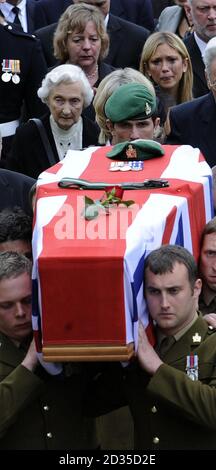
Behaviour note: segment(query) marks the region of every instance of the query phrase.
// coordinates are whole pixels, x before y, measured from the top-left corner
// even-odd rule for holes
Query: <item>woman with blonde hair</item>
[[[60,60],[60,63],[69,63],[80,66],[86,75],[92,87],[97,87],[102,78],[115,69],[110,65],[103,62],[109,51],[109,37],[106,31],[104,23],[104,19],[99,9],[89,4],[82,3],[72,5],[67,8],[60,18],[54,37],[54,54],[56,58]]]
[[[96,120],[100,128],[99,143],[104,144],[111,142],[112,136],[110,131],[107,126],[107,118],[104,110],[106,102],[108,99],[117,88],[122,85],[135,82],[143,84],[154,94],[155,94],[154,88],[150,81],[146,77],[136,70],[131,68],[124,68],[115,70],[108,76],[103,79],[98,87],[93,103],[95,109],[96,115]]]
[[[165,108],[165,115],[171,106],[192,100],[192,95],[193,75],[191,62],[189,54],[183,42],[176,34],[169,32],[157,32],[149,36],[143,48],[140,63],[140,71],[151,80],[155,87],[156,93]]]

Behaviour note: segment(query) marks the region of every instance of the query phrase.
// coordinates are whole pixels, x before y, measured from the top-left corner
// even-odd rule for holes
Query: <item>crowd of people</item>
[[[81,150],[91,146],[114,145],[139,139],[151,141],[151,148],[159,156],[158,144],[190,145],[200,150],[213,172],[214,190],[216,158],[214,153],[216,112],[216,0],[0,0],[0,295],[0,448],[5,450],[106,449],[216,449],[214,432],[216,428],[214,412],[216,379],[215,370],[216,346],[216,217],[209,221],[202,231],[198,266],[190,252],[177,245],[164,245],[148,254],[143,273],[145,298],[150,315],[155,325],[156,342],[154,348],[149,342],[144,327],[140,324],[137,356],[126,368],[119,363],[102,365],[64,363],[62,373],[52,377],[39,363],[32,334],[31,315],[32,286],[31,281],[32,258],[31,247],[33,210],[31,198],[39,174],[66,157],[68,150]],[[212,205],[216,206],[212,190]]]

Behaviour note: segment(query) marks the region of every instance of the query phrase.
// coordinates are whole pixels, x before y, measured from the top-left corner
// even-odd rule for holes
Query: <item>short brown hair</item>
[[[216,217],[215,217],[209,221],[205,226],[201,236],[201,248],[203,243],[203,242],[206,235],[214,233],[216,233]]]
[[[145,261],[144,272],[144,277],[147,267],[153,274],[165,274],[173,271],[175,263],[183,264],[186,268],[188,273],[188,277],[192,290],[193,290],[195,282],[198,277],[198,270],[196,262],[192,254],[185,248],[181,246],[175,245],[162,245],[161,247],[152,251],[147,257]]]

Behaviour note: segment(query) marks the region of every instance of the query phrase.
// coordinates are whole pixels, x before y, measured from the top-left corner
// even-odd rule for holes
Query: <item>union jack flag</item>
[[[41,345],[60,344],[63,339],[65,344],[119,344],[137,341],[138,318],[143,322],[150,336],[151,332],[149,318],[143,295],[143,271],[145,259],[149,252],[163,244],[170,243],[184,246],[198,259],[200,236],[204,226],[213,217],[212,194],[212,173],[199,150],[188,146],[164,146],[165,153],[163,157],[145,161],[143,171],[117,174],[109,171],[110,160],[104,156],[111,147],[92,147],[82,151],[69,151],[65,159],[41,174],[38,183],[37,202],[33,238],[33,256],[34,260],[33,273],[33,324],[38,350],[41,354]],[[171,186],[167,188],[143,191],[128,191],[124,198],[135,200],[136,210],[127,224],[123,221],[116,223],[114,212],[108,217],[102,216],[96,221],[87,222],[82,219],[81,212],[83,202],[82,191],[58,188],[57,182],[64,177],[80,178],[92,181],[105,181],[114,186],[116,181],[121,182],[130,180],[139,181],[149,178],[166,178]],[[101,198],[101,191],[85,191],[84,194],[94,199]],[[60,368],[58,364],[46,364],[50,373],[58,373]],[[43,337],[41,336],[41,318]]]

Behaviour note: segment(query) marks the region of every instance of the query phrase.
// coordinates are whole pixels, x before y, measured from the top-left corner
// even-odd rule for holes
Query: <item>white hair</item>
[[[70,83],[80,82],[82,84],[84,100],[84,107],[89,106],[92,101],[94,94],[90,84],[86,76],[80,67],[75,65],[69,64],[64,64],[56,67],[46,74],[45,78],[43,79],[41,87],[38,89],[37,93],[39,97],[43,102],[47,104],[50,93],[55,86],[60,84],[61,82]]]
[[[214,37],[208,41],[206,48],[203,55],[203,59],[205,66],[206,71],[208,78],[210,78],[211,72],[211,65],[214,59],[215,61],[216,57],[216,37]]]

